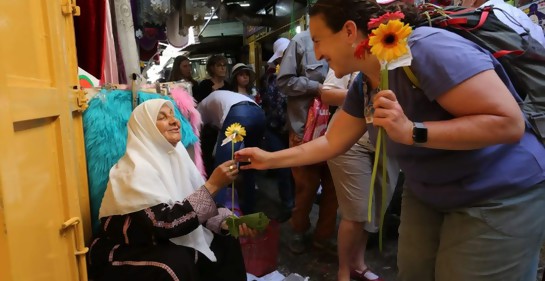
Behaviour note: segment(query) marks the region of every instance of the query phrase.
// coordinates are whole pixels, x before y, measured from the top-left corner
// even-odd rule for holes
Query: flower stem
[[[389,88],[388,69],[387,64],[383,65],[385,66],[381,66],[380,79],[380,89],[382,90],[386,90]]]
[[[387,194],[387,184],[388,184],[386,148],[386,133],[382,127],[379,126],[376,143],[376,150],[372,173],[371,179],[370,190],[368,205],[368,222],[372,221],[373,210],[372,205],[374,197],[375,185],[380,159],[382,155],[382,160],[381,167],[382,165],[381,191],[380,195],[381,199],[379,203],[377,199],[375,203],[380,205],[380,210],[379,235],[379,248],[382,252],[383,225],[386,208]],[[387,63],[381,65],[380,90],[387,90],[389,86]]]
[[[380,217],[379,234],[379,250],[382,251],[383,241],[383,228],[386,209],[387,203],[387,192],[388,186],[387,188],[388,180],[387,182],[388,176],[387,167],[386,138],[386,134],[383,128],[381,127],[378,134],[382,134],[382,174],[381,185],[382,189]]]
[[[371,178],[370,191],[368,202],[368,222],[372,222],[373,208],[372,209],[373,204],[374,192],[377,173],[378,169],[378,165],[380,156],[380,151],[382,143],[381,139],[382,135],[379,128],[379,132],[377,138],[376,146],[376,150]]]
[[[232,200],[231,208],[232,213],[235,214],[234,210],[235,202],[235,181],[233,181],[232,183],[231,202]],[[232,153],[232,160],[234,160],[234,141],[231,141]]]

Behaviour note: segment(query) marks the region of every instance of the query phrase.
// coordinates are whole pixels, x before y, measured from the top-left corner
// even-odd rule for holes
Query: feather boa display
[[[177,88],[172,88],[170,92],[177,106],[181,111],[184,116],[188,118],[189,121],[194,132],[198,139],[194,146],[194,162],[198,169],[205,178],[206,176],[206,171],[202,157],[202,152],[200,142],[200,130],[202,125],[202,121],[201,116],[199,112],[196,108],[196,103],[192,96],[182,87],[175,87]]]
[[[98,214],[104,192],[106,188],[109,176],[109,170],[125,153],[127,137],[127,123],[132,111],[132,96],[130,91],[126,90],[113,90],[111,91],[103,90],[89,101],[89,106],[83,115],[84,140],[86,152],[90,202],[91,208],[91,219],[93,230],[97,230],[100,224],[98,220]],[[197,135],[194,132],[190,123],[175,105],[175,115],[181,122],[182,144],[186,147],[196,144],[199,140]],[[138,104],[147,100],[161,98],[169,100],[176,104],[171,98],[157,94],[152,93],[138,92]]]

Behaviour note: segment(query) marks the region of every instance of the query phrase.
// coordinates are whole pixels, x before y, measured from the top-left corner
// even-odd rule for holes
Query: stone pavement
[[[291,231],[288,223],[286,221],[280,225],[280,245],[278,261],[278,269],[285,277],[291,273],[297,273],[301,275],[310,277],[310,281],[332,281],[336,280],[337,263],[337,257],[312,248],[306,253],[299,255],[295,255],[290,252],[287,245]],[[397,227],[398,223],[395,216],[390,215],[386,217],[385,228],[384,248],[381,253],[378,248],[378,240],[377,236],[371,238],[368,247],[366,255],[366,261],[376,274],[380,276],[386,281],[395,281],[397,272],[396,262],[397,242]],[[257,177],[258,193],[257,192],[259,211],[263,211],[272,219],[279,217],[280,203],[275,181],[264,172],[259,172]],[[541,280],[544,271],[545,263],[545,244],[540,257],[537,281]],[[310,217],[313,224],[315,223],[318,216],[318,206],[314,205]]]
[[[280,244],[278,264],[278,270],[286,276],[292,273],[297,273],[301,275],[310,277],[310,281],[332,281],[336,280],[337,266],[337,257],[331,255],[310,247],[308,252],[298,255],[292,254],[287,247],[291,231],[288,223],[285,222],[280,225]],[[376,274],[382,277],[386,281],[395,280],[396,272],[396,263],[397,241],[395,234],[397,230],[393,233],[389,230],[385,237],[384,248],[381,253],[378,248],[378,239],[374,239],[367,250],[366,261]],[[279,217],[280,202],[276,186],[274,179],[267,177],[265,173],[261,172],[257,178],[258,192],[258,202],[259,210],[264,212],[272,219]],[[314,204],[310,217],[314,227],[318,214],[318,206]]]

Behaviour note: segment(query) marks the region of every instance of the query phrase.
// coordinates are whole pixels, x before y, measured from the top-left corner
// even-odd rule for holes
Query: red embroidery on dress
[[[129,244],[129,240],[128,236],[127,231],[129,227],[131,222],[131,217],[127,215],[123,226],[123,233],[125,241],[125,244]]]
[[[165,270],[171,277],[173,281],[180,281],[173,270],[167,265],[166,264],[152,261],[117,261],[112,263],[113,266],[121,266],[125,265],[138,266],[153,266],[158,267]]]
[[[169,229],[173,228],[197,216],[196,212],[191,212],[169,223],[164,221],[157,221],[153,212],[150,208],[148,208],[144,210],[148,217],[152,222],[155,227],[159,227]]]
[[[119,244],[117,245],[115,245],[112,249],[109,254],[109,262],[112,262],[113,260],[114,251],[120,246]]]
[[[112,217],[110,217],[112,216],[108,217],[104,225],[104,231],[107,231],[107,229]]]
[[[90,254],[92,250],[94,245],[97,243],[100,238],[98,238],[94,240],[93,241],[89,248],[89,252]],[[91,259],[89,259],[89,264],[92,264]]]

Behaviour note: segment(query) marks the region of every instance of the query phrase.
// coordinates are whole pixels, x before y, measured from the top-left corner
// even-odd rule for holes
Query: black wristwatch
[[[417,146],[421,146],[427,142],[428,135],[427,128],[423,123],[419,122],[413,122],[413,132],[412,130],[413,145]]]

